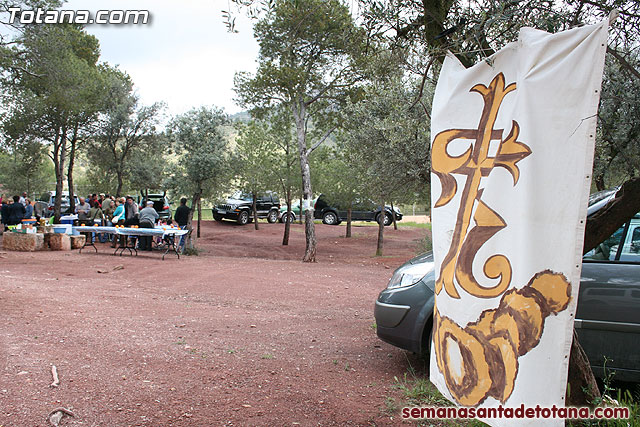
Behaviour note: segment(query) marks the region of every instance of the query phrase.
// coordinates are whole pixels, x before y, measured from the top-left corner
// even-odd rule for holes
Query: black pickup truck
[[[253,198],[251,194],[241,191],[237,191],[228,199],[212,208],[213,218],[217,221],[221,221],[225,219],[233,220],[242,225],[246,224],[253,221],[253,215],[252,208]],[[271,192],[258,195],[256,202],[257,218],[266,218],[269,223],[274,223],[278,221],[280,206],[280,201],[278,196]]]

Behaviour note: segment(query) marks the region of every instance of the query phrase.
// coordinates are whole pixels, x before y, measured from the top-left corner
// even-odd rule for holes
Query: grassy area
[[[394,377],[394,382],[393,387],[402,392],[402,399],[399,403],[394,399],[388,397],[385,403],[388,412],[398,414],[405,407],[445,407],[456,406],[442,395],[430,381],[427,373],[417,373],[415,369],[410,365],[408,370],[402,378]],[[458,426],[481,427],[488,425],[478,420],[457,420],[435,419],[426,419],[424,420],[417,420],[415,425],[420,426]],[[428,362],[424,368],[424,372],[428,372]]]
[[[211,208],[205,208],[203,207],[201,211],[202,211],[202,219],[205,220],[213,220],[212,212]],[[197,221],[198,217],[197,210],[194,214],[193,219]],[[175,213],[175,209],[172,209],[172,218],[174,217]]]
[[[428,229],[431,230],[431,223],[420,223],[409,221],[398,221],[397,223],[398,227],[408,227]],[[367,226],[378,227],[378,223],[371,221],[352,221],[352,226]],[[343,226],[346,225],[346,221],[344,221],[339,225]],[[317,220],[316,223],[322,223],[322,220]],[[392,227],[392,224],[386,228]]]
[[[419,223],[408,221],[398,221],[397,223],[399,227],[409,227],[426,229],[431,230],[431,223]],[[212,212],[211,208],[206,208],[202,207],[202,220],[213,220]],[[360,221],[353,221],[352,224],[354,226],[376,226],[377,228],[378,224],[374,222]],[[197,212],[195,212],[193,219],[197,221],[198,217]],[[322,220],[315,220],[314,222],[317,224],[322,224]],[[346,220],[339,225],[342,226],[346,226]],[[172,218],[175,214],[175,208],[172,212]],[[261,221],[266,221],[265,219],[261,219]],[[295,222],[297,225],[298,221]]]

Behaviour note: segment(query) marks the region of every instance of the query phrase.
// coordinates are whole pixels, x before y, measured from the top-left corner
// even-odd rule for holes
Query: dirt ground
[[[318,240],[318,263],[303,264],[304,236],[302,225],[293,225],[290,246],[281,246],[283,225],[260,222],[260,230],[230,223],[203,222],[200,256],[161,259],[161,252],[142,253],[136,257],[111,255],[111,248],[100,244],[98,254],[91,251],[21,253],[1,251],[0,260],[0,427],[48,426],[47,415],[60,406],[71,410],[76,417],[64,417],[59,426],[378,426],[399,424],[398,413],[389,413],[386,403],[389,398],[401,398],[393,376],[401,378],[418,359],[377,339],[374,328],[373,307],[377,294],[383,289],[393,270],[415,254],[417,243],[427,232],[417,228],[386,229],[385,257],[374,257],[377,227],[368,226],[354,227],[352,239],[344,239],[344,226],[316,225]],[[52,388],[51,365],[56,365],[61,385]]]

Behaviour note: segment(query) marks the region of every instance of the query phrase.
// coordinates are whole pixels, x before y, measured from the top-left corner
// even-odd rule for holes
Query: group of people
[[[154,228],[159,220],[160,216],[154,208],[154,202],[149,200],[138,206],[132,196],[120,197],[114,197],[108,194],[93,194],[86,197],[79,197],[74,212],[77,216],[79,223],[90,225],[99,225],[112,226],[119,225],[127,227],[134,226],[142,228]],[[29,219],[34,217],[34,207],[26,192],[19,196],[13,196],[12,203],[4,195],[0,196],[1,214],[0,219],[3,225],[3,230],[7,230],[8,226],[20,224],[23,219]],[[182,197],[181,202],[175,213],[174,220],[181,229],[186,227],[190,210],[186,205],[187,199]],[[149,236],[140,236],[139,250],[151,251],[153,238]],[[104,243],[110,239],[109,235],[103,234],[98,236],[99,240]],[[114,248],[116,244],[115,239],[111,239]],[[168,219],[166,224],[172,224],[172,220]]]
[[[92,225],[97,224],[111,226],[119,225],[127,227],[136,226],[140,228],[154,228],[160,217],[154,206],[154,202],[149,200],[138,206],[133,197],[129,196],[117,198],[105,194],[98,195],[94,194],[86,198],[80,197],[79,202],[75,209],[79,221]],[[189,209],[186,205],[187,198],[182,198],[180,207],[176,210],[175,220],[180,228],[185,228],[188,221]],[[139,249],[145,251],[152,251],[153,236],[139,236]],[[109,238],[103,234],[99,240],[104,243]],[[113,238],[112,247],[116,247],[116,242]],[[172,224],[172,220],[168,218],[167,225]]]
[[[4,195],[0,196],[0,220],[3,226],[2,228],[5,232],[9,226],[20,224],[23,219],[29,219],[33,218],[34,212],[34,207],[26,192],[23,192],[21,196],[17,195],[13,196],[11,200]]]

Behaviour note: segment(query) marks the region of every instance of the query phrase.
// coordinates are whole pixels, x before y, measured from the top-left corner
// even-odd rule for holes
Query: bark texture
[[[378,238],[377,243],[376,256],[382,256],[383,254],[383,249],[384,227],[384,217],[381,215],[384,215],[385,210],[384,209],[385,204],[383,200],[380,206],[381,206],[381,212],[379,216],[378,225]]]

